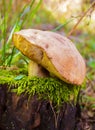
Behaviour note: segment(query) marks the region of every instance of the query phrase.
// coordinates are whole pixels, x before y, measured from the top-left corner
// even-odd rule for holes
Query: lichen
[[[80,87],[75,85],[68,84],[56,78],[48,77],[43,78],[35,77],[30,77],[25,74],[27,73],[21,73],[24,71],[19,70],[15,70],[9,71],[11,70],[6,70],[0,69],[0,84],[7,84],[8,89],[9,91],[17,94],[18,95],[24,94],[29,96],[30,97],[34,95],[37,95],[39,99],[47,100],[51,101],[58,106],[62,105],[63,102],[67,102],[71,103],[73,100],[76,104],[76,102]]]

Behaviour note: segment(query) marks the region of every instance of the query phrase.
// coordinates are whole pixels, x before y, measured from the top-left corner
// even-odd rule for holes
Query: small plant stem
[[[95,0],[88,9],[89,10],[85,11],[78,21],[72,29],[68,34],[67,37],[71,37],[69,36],[72,35],[72,34],[75,30],[82,20],[91,9],[92,8],[95,6]]]

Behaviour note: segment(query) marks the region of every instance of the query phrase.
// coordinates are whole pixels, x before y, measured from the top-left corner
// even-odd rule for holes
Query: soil
[[[73,104],[68,103],[64,103],[62,107],[60,107],[60,111],[54,109],[54,103],[52,106],[51,103],[49,101],[43,100],[38,100],[36,95],[34,96],[30,99],[28,99],[28,96],[23,94],[21,96],[17,96],[15,93],[9,92],[8,91],[6,85],[1,85],[0,88],[0,130],[95,130],[95,122],[89,122],[92,120],[88,117],[83,115],[86,113],[86,110],[84,114],[84,111],[81,111],[80,106],[78,103],[76,106],[72,103]],[[95,117],[94,118],[93,116],[92,121],[95,121]]]

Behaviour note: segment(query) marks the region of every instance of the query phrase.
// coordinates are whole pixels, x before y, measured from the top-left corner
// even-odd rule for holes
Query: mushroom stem
[[[43,77],[47,77],[49,74],[47,70],[46,70],[41,66],[35,62],[31,60],[29,63],[28,68],[28,75],[31,76]]]

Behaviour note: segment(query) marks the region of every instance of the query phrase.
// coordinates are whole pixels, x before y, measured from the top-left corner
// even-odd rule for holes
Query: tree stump
[[[7,87],[7,85],[0,85],[0,130],[74,130],[76,126],[77,113],[77,109],[76,105],[68,103],[63,103],[63,104],[60,109],[60,111],[56,114],[56,118],[55,115],[55,114],[50,103],[48,100],[38,100],[37,95],[34,96],[30,99],[28,99],[28,96],[23,94],[20,95],[22,96],[17,96],[17,94],[10,92],[8,92]],[[56,125],[57,123],[57,127]]]

